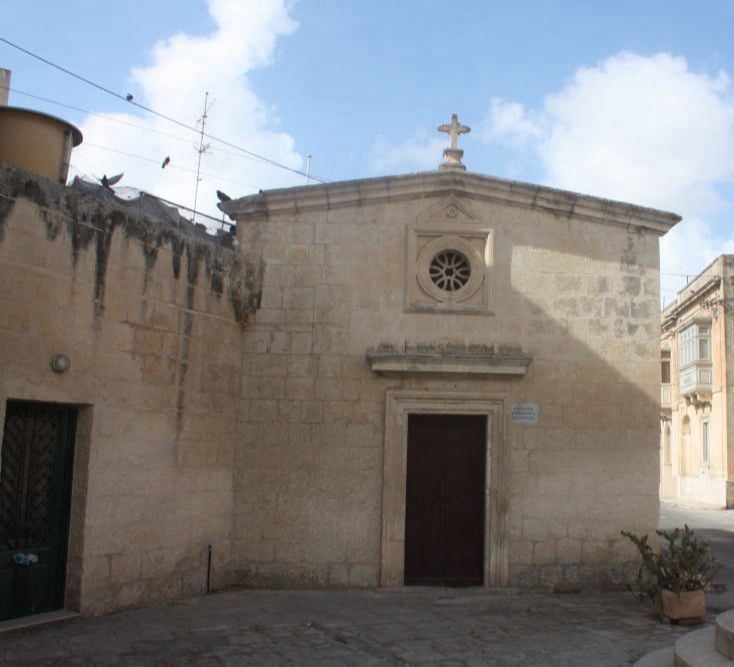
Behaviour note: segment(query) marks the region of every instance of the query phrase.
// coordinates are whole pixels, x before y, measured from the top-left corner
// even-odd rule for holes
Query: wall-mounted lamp
[[[69,357],[65,355],[61,354],[52,354],[50,361],[50,366],[53,371],[60,374],[65,372],[69,370],[71,363]]]

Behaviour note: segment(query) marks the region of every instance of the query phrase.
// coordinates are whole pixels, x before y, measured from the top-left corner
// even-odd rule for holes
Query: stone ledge
[[[717,616],[715,624],[715,645],[717,652],[724,656],[734,660],[734,608]]]
[[[275,189],[243,197],[217,205],[232,218],[243,221],[264,220],[276,215],[295,215],[309,211],[332,210],[343,207],[351,207],[442,196],[455,195],[519,207],[545,211],[563,217],[623,226],[627,228],[644,228],[662,235],[682,218],[672,213],[553,188],[504,179],[453,169],[394,176],[389,176]]]
[[[376,350],[368,351],[366,355],[372,371],[380,374],[389,373],[405,374],[410,373],[430,373],[455,374],[524,376],[533,358],[520,352],[498,351],[491,346],[426,346],[406,349],[402,351],[391,348],[381,347]]]
[[[80,618],[79,612],[63,610],[35,614],[7,620],[0,622],[0,635],[23,631],[40,626],[56,623],[70,621]]]

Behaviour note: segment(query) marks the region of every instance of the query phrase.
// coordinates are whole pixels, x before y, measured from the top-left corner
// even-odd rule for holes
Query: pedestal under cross
[[[465,166],[460,162],[463,155],[463,150],[457,148],[458,140],[458,135],[471,132],[471,127],[459,124],[457,114],[452,114],[450,124],[442,124],[438,126],[437,131],[449,134],[450,138],[450,148],[444,149],[444,155],[445,161],[440,166],[441,169],[456,169],[465,170]]]

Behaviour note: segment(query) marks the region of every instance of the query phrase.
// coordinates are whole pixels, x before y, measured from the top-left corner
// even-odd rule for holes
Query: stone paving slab
[[[306,591],[243,590],[226,592],[157,607],[94,618],[81,618],[63,623],[0,635],[0,665],[89,665],[108,664],[131,665],[380,665],[572,665],[597,666],[630,665],[648,652],[673,645],[676,639],[692,629],[660,623],[649,604],[640,603],[627,593],[570,594],[535,594],[472,589],[410,588],[398,590]]]

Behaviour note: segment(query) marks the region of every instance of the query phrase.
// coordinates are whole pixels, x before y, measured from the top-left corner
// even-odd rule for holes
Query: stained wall
[[[159,223],[22,171],[1,167],[0,178],[0,414],[9,398],[77,405],[80,416],[76,444],[66,607],[92,613],[142,605],[205,591],[208,544],[213,548],[214,586],[228,585],[234,493],[233,465],[238,424],[238,401],[243,385],[240,353],[248,314],[257,300],[256,274],[233,250],[220,246],[212,236]],[[71,361],[70,371],[58,375],[48,366],[52,354],[65,354]]]

